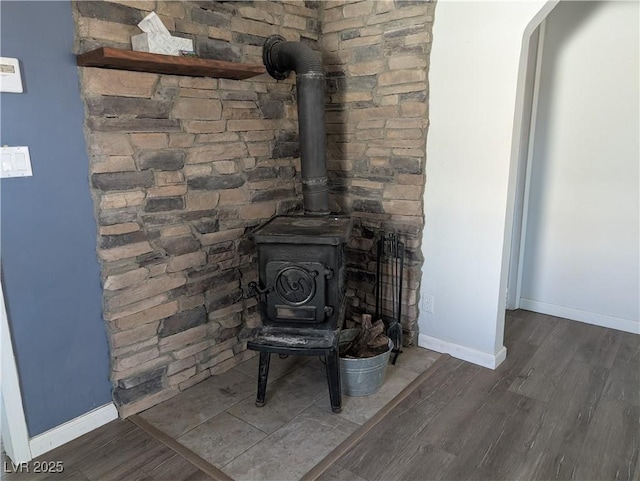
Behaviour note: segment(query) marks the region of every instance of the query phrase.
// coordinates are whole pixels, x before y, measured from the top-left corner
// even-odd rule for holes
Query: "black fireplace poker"
[[[275,79],[282,80],[288,77],[293,70],[296,74],[299,132],[301,155],[302,187],[304,210],[306,215],[329,215],[329,207],[325,152],[324,96],[325,82],[325,74],[317,54],[308,46],[299,42],[286,41],[283,37],[276,35],[268,38],[263,47],[263,61],[268,72]]]
[[[383,233],[380,237],[378,241],[376,300],[376,319],[383,319],[387,330],[387,336],[392,340],[394,347],[393,352],[392,364],[395,365],[399,354],[402,353],[402,327],[401,323],[402,313],[403,275],[405,252],[405,246],[396,233]],[[384,301],[383,292],[384,291],[383,266],[386,261],[390,269],[391,295],[391,318],[383,318],[383,305]]]

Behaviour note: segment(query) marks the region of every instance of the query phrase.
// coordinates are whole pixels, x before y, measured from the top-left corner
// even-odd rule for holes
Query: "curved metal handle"
[[[266,295],[273,290],[273,286],[268,286],[265,288],[260,287],[257,282],[252,281],[248,285],[248,291],[246,297],[254,297],[259,296],[260,300],[264,300]]]

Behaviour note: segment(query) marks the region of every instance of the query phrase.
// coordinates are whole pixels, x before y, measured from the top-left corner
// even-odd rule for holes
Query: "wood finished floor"
[[[63,473],[35,473],[36,463],[30,462],[27,468],[9,474],[5,472],[11,470],[10,460],[3,459],[3,473],[0,477],[4,481],[213,481],[210,477],[169,448],[127,420],[116,420],[69,443],[39,457],[36,461],[61,461],[64,468]]]
[[[508,358],[498,369],[493,371],[451,358],[438,366],[437,370],[319,478],[323,481],[434,480],[623,480],[640,481],[639,451],[640,447],[640,336],[523,311],[508,313],[505,334]],[[213,479],[173,451],[128,421],[115,421],[43,456],[42,460],[62,461],[66,469],[62,474],[36,475],[30,473],[3,475],[5,480],[54,481],[70,480],[85,481],[196,481]]]
[[[638,455],[640,447],[640,336],[525,311],[514,311],[507,314],[505,341],[508,351],[507,360],[493,372],[450,357],[423,384],[398,406],[360,442],[320,477],[320,481],[341,480],[365,481],[394,480],[574,480],[578,481],[631,480],[638,481],[640,474]]]

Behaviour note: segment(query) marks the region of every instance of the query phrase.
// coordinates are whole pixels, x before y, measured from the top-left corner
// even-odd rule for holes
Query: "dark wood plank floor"
[[[39,464],[33,461],[28,464],[27,468],[18,469],[9,474],[5,471],[12,471],[11,460],[3,459],[3,472],[0,479],[8,481],[211,481],[211,478],[166,446],[158,441],[129,421],[116,420],[69,443],[41,456],[36,461],[46,461],[61,462],[64,472],[40,473],[34,472]]]
[[[386,480],[574,480],[579,481],[638,480],[640,439],[640,336],[525,311],[508,312],[504,339],[508,350],[507,360],[494,372],[451,358],[356,445],[339,459],[320,479],[324,481],[337,480],[379,481]]]
[[[584,481],[625,480],[640,481],[640,336],[524,311],[508,313],[505,332],[508,359],[494,372],[453,358],[446,361],[358,443],[321,476],[321,481],[464,480],[567,480]],[[129,421],[115,421],[43,456],[39,460],[63,461],[64,474],[4,473],[1,479],[11,481],[203,481],[212,479],[172,450]]]

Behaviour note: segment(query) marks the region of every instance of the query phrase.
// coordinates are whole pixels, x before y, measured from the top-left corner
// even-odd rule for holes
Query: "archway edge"
[[[431,297],[433,312],[421,311],[419,345],[494,369],[506,356],[503,340],[505,294],[513,217],[512,166],[513,153],[518,151],[515,133],[522,116],[523,82],[522,68],[526,63],[529,36],[554,7],[558,1],[529,1],[495,2],[442,0],[436,9],[429,77],[430,85],[430,129],[427,141],[427,181],[424,198],[425,224],[423,239],[424,262],[420,298]]]

